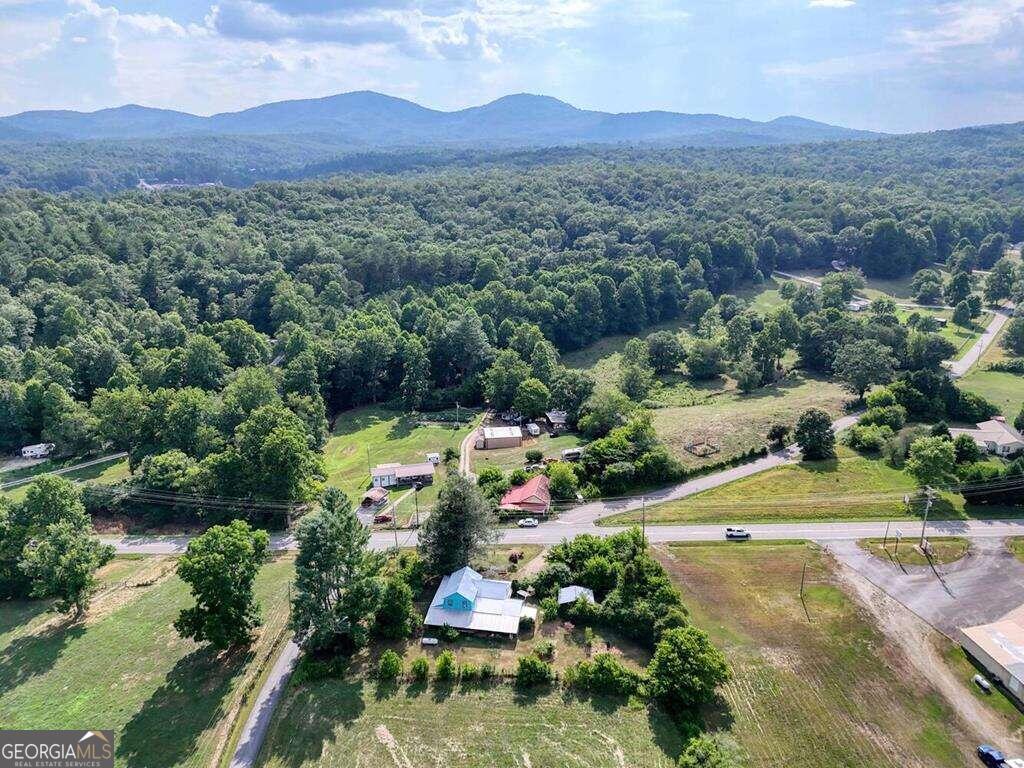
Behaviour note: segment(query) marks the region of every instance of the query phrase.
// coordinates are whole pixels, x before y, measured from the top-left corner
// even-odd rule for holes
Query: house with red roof
[[[549,513],[551,506],[551,496],[549,488],[549,478],[543,475],[538,475],[533,477],[521,486],[513,486],[502,498],[500,504],[502,510],[526,512],[536,514],[545,515]]]

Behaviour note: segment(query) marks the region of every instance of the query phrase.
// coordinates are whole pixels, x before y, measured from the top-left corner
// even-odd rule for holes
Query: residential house
[[[1005,417],[996,417],[984,422],[978,423],[974,429],[964,428],[950,428],[950,434],[954,437],[963,434],[970,436],[979,448],[986,452],[1000,456],[1009,456],[1024,450],[1024,436],[1005,421]]]
[[[542,515],[549,514],[551,506],[551,496],[549,488],[549,478],[544,475],[538,475],[531,478],[521,486],[513,486],[503,496],[500,503],[501,509],[507,511],[516,511]]]
[[[429,461],[420,463],[404,465],[399,463],[381,464],[371,470],[371,477],[373,488],[383,488],[405,485],[412,485],[417,482],[427,484],[433,483],[435,465]]]
[[[442,627],[446,625],[464,632],[506,636],[513,639],[517,637],[521,619],[526,618],[536,620],[537,610],[525,604],[525,600],[512,597],[512,583],[508,581],[488,579],[467,566],[443,578],[432,600],[424,621],[426,627]]]

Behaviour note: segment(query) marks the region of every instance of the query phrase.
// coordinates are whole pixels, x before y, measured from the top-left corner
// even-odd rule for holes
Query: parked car
[[[539,521],[535,518],[522,518],[517,521],[517,526],[521,528],[534,528],[539,526]]]
[[[991,693],[992,688],[990,683],[984,676],[980,674],[976,674],[973,678],[973,682],[985,693]]]
[[[388,523],[392,522],[393,517],[389,514],[383,513],[384,514],[379,514],[374,517],[374,524],[381,524]]]
[[[751,534],[746,529],[738,527],[727,527],[725,530],[725,538],[729,540],[748,540],[751,538]]]
[[[980,745],[977,749],[977,754],[982,763],[990,768],[999,768],[1004,765],[1005,761],[1004,755],[994,747],[987,745]]]

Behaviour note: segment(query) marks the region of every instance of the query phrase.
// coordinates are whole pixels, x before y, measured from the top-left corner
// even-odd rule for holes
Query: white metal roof
[[[516,426],[508,426],[506,427],[484,427],[483,434],[485,439],[494,439],[514,437],[517,438],[522,438],[522,431],[520,427]]]
[[[465,567],[452,574],[444,577],[436,592],[424,621],[426,626],[442,626],[446,624],[458,629],[509,634],[517,634],[521,616],[530,614],[530,610],[521,599],[511,598],[511,582],[484,578],[471,568]],[[443,604],[446,596],[457,593],[473,601],[475,607],[470,611],[459,611],[446,609]]]
[[[591,603],[596,603],[594,594],[591,589],[576,585],[571,585],[558,590],[558,605],[575,602],[578,598],[582,597]]]

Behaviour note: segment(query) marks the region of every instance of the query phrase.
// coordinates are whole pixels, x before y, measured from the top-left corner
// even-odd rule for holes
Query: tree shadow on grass
[[[0,653],[0,696],[32,678],[44,674],[53,668],[59,658],[69,644],[85,633],[86,629],[81,623],[68,624],[61,623],[34,634],[16,638]]]
[[[388,440],[399,440],[410,436],[417,427],[417,421],[413,416],[403,415],[398,418],[388,431]]]
[[[394,697],[397,693],[399,689],[399,683],[395,680],[378,680],[375,685],[374,694],[375,700],[379,702]]]
[[[225,700],[231,691],[234,678],[243,671],[251,656],[245,652],[238,652],[227,656],[219,654],[208,645],[179,660],[167,674],[163,683],[126,725],[118,741],[116,757],[126,765],[158,768],[179,764],[195,752],[201,735],[222,717]]]
[[[312,764],[320,765],[325,745],[334,742],[336,730],[339,726],[346,730],[353,727],[365,709],[363,683],[361,678],[347,680],[325,679],[291,689],[282,701],[269,730],[262,754],[266,759],[262,762],[286,765],[295,768]]]
[[[0,637],[28,623],[48,610],[50,606],[50,601],[44,600],[14,600],[6,601],[0,600]]]

